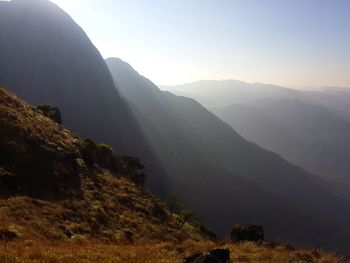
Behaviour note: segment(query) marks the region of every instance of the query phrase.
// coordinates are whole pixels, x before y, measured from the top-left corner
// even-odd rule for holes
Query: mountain
[[[202,80],[192,83],[175,86],[161,86],[162,89],[171,91],[175,94],[182,95],[195,99],[207,108],[222,107],[230,106],[236,104],[248,104],[253,103],[258,100],[269,99],[292,98],[298,98],[300,93],[296,90],[280,87],[275,85],[271,85],[259,83],[254,83],[252,84],[235,80],[225,80],[221,81],[209,80]]]
[[[313,101],[315,101],[320,104],[326,107],[332,111],[336,113],[345,119],[350,120],[350,88],[322,88],[322,89],[311,91],[306,91],[304,94]]]
[[[61,108],[63,124],[82,137],[109,144],[119,153],[138,156],[147,168],[147,183],[156,193],[164,195],[173,191],[182,199],[189,208],[195,209],[202,218],[221,235],[228,232],[233,223],[258,221],[265,225],[268,237],[344,250],[348,249],[349,232],[348,225],[349,218],[348,199],[334,190],[328,183],[287,162],[277,155],[246,141],[231,128],[204,108],[194,100],[159,91],[157,87],[123,64],[124,72],[120,78],[117,71],[112,73],[120,86],[115,85],[106,65],[99,53],[80,27],[65,13],[55,5],[45,0],[16,0],[8,2],[0,1],[0,84],[33,104],[48,104]],[[44,176],[42,192],[36,192],[38,179],[23,182],[13,178],[9,171],[11,167],[23,167],[20,172],[33,170],[31,159],[22,163],[20,157],[4,170],[4,175],[11,184],[5,189],[10,194],[18,193],[22,195],[43,198],[48,194],[54,194],[51,198],[74,197],[68,192],[78,186],[80,181],[62,180],[62,170],[64,179],[71,171],[71,167],[61,162],[61,158],[71,160],[72,155],[63,148],[52,152],[53,145],[46,143],[41,147],[41,139],[36,139],[39,157],[52,158],[42,163],[44,174],[39,177],[53,174],[53,178]],[[114,181],[111,177],[97,176],[94,183],[86,176],[87,184],[80,183],[91,191],[83,190],[84,197],[113,206],[103,192],[108,191],[110,196],[121,195],[121,202],[129,202],[128,197],[132,196],[128,189],[117,188],[117,181],[108,186],[102,183],[103,179]],[[87,199],[73,208],[69,225],[74,225],[76,218],[83,218],[90,225],[89,217],[105,220],[104,213],[99,208],[95,217],[93,209],[86,214],[79,214],[80,208],[89,207]],[[129,226],[141,231],[138,224],[132,220],[133,215],[120,216],[118,211],[111,208],[107,212],[116,220],[127,218]],[[88,150],[86,162],[95,164],[94,159],[105,164],[100,155],[91,155]],[[135,209],[144,215],[148,213],[149,205],[139,202]],[[100,148],[89,140],[85,140],[83,146],[100,152]],[[55,135],[56,129],[42,134],[44,138]],[[125,92],[119,94],[118,89],[133,92],[133,97]],[[41,218],[46,212],[39,209],[35,213],[43,213],[36,218]],[[14,216],[11,212],[16,211],[9,206],[8,216]],[[52,207],[55,213],[61,211],[60,207]],[[44,225],[56,222],[56,216]],[[23,213],[24,220],[31,217]],[[34,159],[37,152],[29,156]],[[102,147],[104,151],[110,148]],[[12,204],[17,204],[16,198]]]
[[[4,89],[0,89],[0,222],[1,231],[7,229],[22,239],[47,239],[62,240],[78,238],[84,238],[113,241],[131,241],[139,238],[171,241],[191,238],[202,240],[203,236],[192,227],[188,226],[186,231],[180,227],[181,223],[177,217],[168,211],[164,205],[146,191],[140,184],[142,174],[129,157],[114,155],[110,147],[103,144],[96,144],[90,140],[83,140],[50,119],[39,109],[29,105]]]
[[[132,114],[128,104],[121,98],[105,63],[99,52],[91,42],[83,30],[74,22],[70,16],[53,3],[45,0],[17,0],[8,2],[0,1],[0,86],[7,88],[23,99],[34,105],[46,103],[58,107],[64,117],[64,126],[84,137],[109,144],[117,151],[124,154],[142,156],[143,162],[153,176],[148,179],[150,180],[165,172],[159,167]],[[153,184],[160,183],[160,176]]]
[[[226,233],[232,222],[256,221],[261,222],[266,226],[269,237],[316,244],[324,241],[330,247],[329,237],[322,237],[324,229],[329,229],[329,234],[338,236],[333,240],[339,246],[350,238],[345,218],[349,218],[347,197],[338,194],[328,183],[298,167],[287,162],[279,156],[245,140],[230,127],[195,101],[188,98],[161,91],[151,81],[140,75],[129,65],[119,59],[109,58],[107,63],[123,97],[127,99],[134,105],[136,116],[150,143],[156,150],[158,157],[168,169],[168,173],[171,190],[200,215],[215,230],[221,234]],[[334,227],[334,232],[328,228]]]
[[[256,143],[265,148],[278,153],[288,160],[303,167],[312,172],[345,182],[350,183],[349,170],[350,172],[350,139],[348,135],[350,131],[350,122],[321,105],[316,105],[308,104],[299,100],[294,100],[282,99],[275,101],[266,101],[262,102],[257,105],[234,105],[230,107],[211,109],[215,114],[223,120],[230,124],[241,134],[247,139]]]
[[[350,184],[349,167],[350,142],[347,134],[350,132],[350,92],[346,89],[321,89],[314,91],[304,91],[258,83],[252,84],[231,80],[225,81],[204,81],[173,87],[166,87],[178,94],[185,92],[189,96],[199,100],[215,114],[233,127],[246,139],[281,155],[289,161],[305,168],[309,171],[344,183]]]

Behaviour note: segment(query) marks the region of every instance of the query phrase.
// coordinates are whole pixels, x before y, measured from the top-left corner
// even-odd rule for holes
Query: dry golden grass
[[[190,230],[181,227],[182,222],[167,209],[165,205],[154,197],[144,188],[140,184],[141,165],[134,158],[115,155],[108,146],[94,143],[90,140],[82,140],[61,126],[45,116],[39,111],[4,89],[0,89],[0,230],[13,232],[22,240],[34,239],[49,240],[68,240],[73,238],[106,240],[115,242],[143,238],[162,241],[172,241],[188,239],[202,239],[202,234],[193,226]],[[134,181],[129,178],[138,179]]]
[[[139,242],[133,245],[111,244],[106,244],[90,241],[78,242],[66,242],[28,241],[18,241],[7,243],[0,243],[0,263],[13,263],[18,262],[29,263],[33,262],[50,263],[60,262],[64,263],[97,262],[105,263],[110,262],[137,263],[169,263],[182,262],[183,258],[192,254],[215,248],[221,247],[230,249],[231,253],[231,262],[282,263],[301,263],[305,262],[324,263],[340,263],[345,261],[333,254],[321,251],[316,251],[300,249],[301,250],[291,251],[283,247],[278,247],[273,249],[269,248],[259,247],[252,243],[218,245],[211,242],[201,242],[187,241],[180,243],[163,243]]]

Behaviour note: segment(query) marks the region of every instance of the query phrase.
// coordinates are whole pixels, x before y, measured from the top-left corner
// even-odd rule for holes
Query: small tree
[[[139,185],[144,185],[146,179],[146,175],[144,174],[143,170],[145,167],[143,166],[138,158],[129,156],[121,156],[120,162],[122,167],[122,172],[131,180]]]
[[[54,107],[46,104],[44,105],[40,105],[36,106],[36,109],[40,111],[43,115],[51,119],[57,123],[60,124],[62,124],[62,119],[60,111],[57,107]]]
[[[178,214],[184,209],[183,206],[182,202],[178,199],[174,193],[170,193],[166,199],[165,200],[165,204],[169,210],[173,213]]]
[[[195,212],[191,210],[187,209],[185,209],[180,212],[179,217],[181,223],[181,227],[186,223],[191,223],[195,216]]]

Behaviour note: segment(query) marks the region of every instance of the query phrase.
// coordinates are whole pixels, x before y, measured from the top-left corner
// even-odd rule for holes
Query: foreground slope
[[[0,230],[13,231],[20,239],[71,239],[76,237],[102,239],[112,241],[131,241],[138,238],[162,240],[178,240],[188,238],[201,238],[193,230],[193,235],[186,233],[179,227],[180,223],[165,207],[138,184],[142,183],[142,175],[131,159],[121,156],[114,156],[109,147],[105,145],[97,145],[88,140],[82,140],[32,107],[5,90],[0,88]]]
[[[350,262],[332,253],[314,249],[293,249],[289,246],[264,247],[249,242],[240,244],[216,244],[209,242],[194,242],[189,240],[181,243],[147,243],[143,242],[133,245],[110,245],[93,242],[29,242],[17,242],[9,244],[4,244],[0,243],[0,261],[5,262],[56,262],[79,263],[97,262],[102,263],[123,263],[127,262],[136,263],[153,263],[157,262],[178,263],[183,262],[183,258],[201,252],[219,247],[230,249],[231,258],[231,262],[273,263],[297,262],[302,263],[343,263]]]
[[[0,1],[0,86],[8,88],[21,98],[34,105],[46,103],[59,108],[64,116],[64,126],[84,137],[88,137],[111,145],[115,150],[125,154],[143,157],[143,162],[150,171],[151,177],[163,174],[162,168],[158,166],[139,128],[132,115],[128,105],[120,96],[114,84],[103,58],[82,29],[73,21],[71,17],[57,6],[47,0],[17,0],[15,1]],[[155,182],[160,183],[160,177]]]
[[[257,221],[263,223],[269,237],[304,243],[310,243],[337,248],[346,248],[349,235],[345,218],[349,218],[348,203],[330,189],[327,183],[299,168],[290,164],[277,155],[246,141],[231,128],[205,109],[194,100],[160,91],[152,82],[141,76],[122,60],[110,58],[107,62],[114,78],[120,88],[121,94],[134,103],[141,124],[149,141],[157,150],[158,156],[169,170],[171,189],[190,206],[200,213],[201,217],[220,233],[226,233],[233,222]]]

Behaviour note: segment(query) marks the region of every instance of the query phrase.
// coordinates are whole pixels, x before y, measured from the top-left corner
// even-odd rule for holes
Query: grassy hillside
[[[94,238],[111,241],[131,241],[139,238],[163,240],[180,240],[188,238],[202,238],[191,226],[179,227],[183,224],[156,199],[144,189],[142,185],[144,177],[136,158],[115,155],[107,145],[97,144],[89,140],[82,140],[52,120],[37,109],[29,105],[3,89],[0,90],[0,230],[12,231],[21,239],[49,239],[57,240]]]

